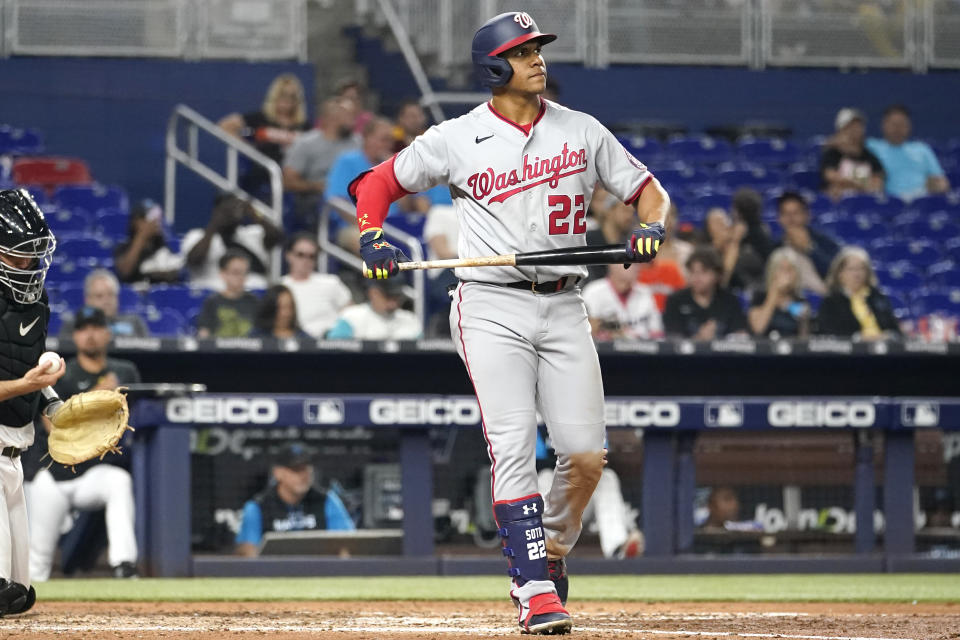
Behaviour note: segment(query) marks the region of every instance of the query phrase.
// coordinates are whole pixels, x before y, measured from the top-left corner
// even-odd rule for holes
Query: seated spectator
[[[721,286],[746,291],[758,286],[762,281],[764,260],[744,241],[748,230],[746,223],[741,222],[734,223],[726,211],[718,207],[709,210],[705,219],[704,230],[708,240],[722,260],[722,269]]]
[[[367,124],[377,116],[367,108],[367,91],[365,86],[359,81],[352,79],[344,79],[336,84],[334,94],[336,98],[346,100],[351,106],[351,110],[353,121],[352,127],[354,132],[358,134],[362,133]]]
[[[295,302],[299,327],[311,337],[320,338],[335,324],[338,314],[352,302],[350,290],[337,275],[320,273],[316,271],[319,249],[315,235],[303,232],[293,235],[284,256],[290,272],[280,280],[292,294]]]
[[[30,531],[30,572],[32,581],[39,582],[49,579],[56,549],[64,523],[73,509],[83,511],[105,509],[109,562],[116,577],[136,577],[138,552],[134,530],[134,499],[131,475],[123,466],[130,457],[109,453],[101,459],[94,459],[69,468],[56,463],[38,469],[27,494]],[[133,362],[107,357],[111,334],[106,316],[100,308],[85,306],[76,315],[72,336],[77,349],[76,357],[67,361],[65,373],[54,388],[63,401],[80,392],[102,389],[115,389],[119,386],[140,382],[140,375]],[[43,419],[44,429],[37,429],[36,451],[45,453],[49,421]]]
[[[230,249],[239,251],[247,255],[250,267],[246,287],[253,289],[261,289],[267,287],[267,275],[269,260],[269,252],[282,240],[282,232],[274,223],[259,213],[246,201],[231,194],[223,193],[216,198],[210,220],[205,229],[196,228],[189,231],[184,237],[181,244],[181,254],[185,256],[191,286],[218,290],[223,284],[218,272],[219,259]]]
[[[254,329],[250,335],[260,337],[273,337],[278,339],[301,338],[310,338],[307,334],[300,329],[297,320],[297,308],[293,296],[288,288],[281,284],[268,288],[259,302],[254,320]]]
[[[355,526],[340,498],[333,491],[327,492],[314,487],[314,466],[310,456],[301,444],[292,444],[283,448],[277,456],[271,470],[272,478],[265,489],[244,504],[240,528],[236,538],[237,554],[244,556],[256,556],[264,533],[309,530],[329,530],[352,531]]]
[[[689,287],[675,293],[668,298],[663,319],[667,335],[702,340],[712,340],[734,334],[746,333],[747,324],[739,301],[736,296],[720,286],[723,268],[719,255],[710,247],[696,249],[686,264],[690,276]]]
[[[341,313],[335,325],[327,334],[327,339],[390,340],[412,340],[421,337],[422,329],[416,314],[401,308],[406,298],[403,281],[397,278],[369,281],[367,288],[368,302],[347,307]]]
[[[908,201],[920,196],[949,192],[950,185],[934,152],[926,142],[909,140],[912,126],[909,110],[904,105],[892,105],[885,110],[882,122],[883,139],[870,138],[867,142],[867,148],[878,157],[883,166],[886,177],[886,189],[887,193]]]
[[[731,207],[734,223],[742,223],[746,228],[741,244],[749,246],[754,254],[764,262],[775,248],[769,229],[762,219],[763,198],[756,190],[746,187],[742,187],[733,194]]]
[[[765,291],[759,291],[754,294],[748,314],[750,329],[755,336],[775,338],[798,337],[805,338],[809,334],[810,308],[802,293],[799,271],[794,252],[786,248],[780,248],[772,253],[767,262]]]
[[[395,141],[394,152],[398,152],[405,148],[417,137],[427,131],[428,121],[425,111],[418,101],[412,99],[403,101],[398,109],[394,124],[393,133]]]
[[[592,281],[583,288],[582,294],[594,339],[600,341],[619,339],[633,339],[637,340],[658,339],[663,337],[663,326],[660,312],[656,305],[651,288],[637,281],[640,264],[632,264],[625,270],[621,264],[608,265],[608,274],[605,279]]]
[[[675,205],[671,204],[665,224],[665,239],[655,261],[639,264],[638,281],[642,284],[650,287],[658,310],[661,314],[664,310],[668,296],[685,287],[687,282],[684,266],[694,250],[694,244],[677,236],[677,209]]]
[[[284,153],[295,139],[298,132],[307,131],[309,127],[306,110],[306,103],[303,86],[297,77],[289,72],[278,76],[271,82],[260,110],[246,113],[230,113],[217,123],[222,129],[235,136],[247,140],[259,151],[282,166]],[[239,178],[238,185],[245,191],[257,196],[269,186],[269,174],[260,164],[249,163],[247,172]]]
[[[731,486],[720,486],[712,489],[708,499],[708,511],[706,520],[699,524],[702,529],[709,532],[736,531],[763,531],[762,523],[751,520],[740,520],[740,503],[736,492]]]
[[[849,337],[866,340],[880,339],[901,333],[889,299],[877,289],[877,279],[869,255],[861,247],[847,246],[842,249],[834,259],[827,277],[828,294],[821,303],[816,319],[816,332],[820,334]]]
[[[801,258],[799,265],[802,289],[822,295],[827,290],[822,278],[826,276],[832,261],[840,248],[838,242],[828,235],[811,227],[809,206],[805,198],[798,193],[787,191],[778,199],[778,221],[783,231],[780,246],[793,249]]]
[[[328,174],[335,161],[342,153],[359,148],[358,139],[352,131],[353,114],[344,100],[330,99],[322,104],[323,121],[320,128],[301,135],[291,146],[284,159],[283,172],[283,188],[294,195],[294,217],[297,228],[316,232],[320,207]]]
[[[586,232],[586,244],[593,245],[626,244],[627,240],[632,232],[636,227],[638,222],[635,208],[621,202],[614,196],[602,190],[598,190],[596,198],[599,202],[591,203],[591,208],[595,213],[598,219],[598,227]],[[588,270],[588,280],[604,279],[608,273],[605,265],[589,265]]]
[[[436,204],[429,209],[423,232],[423,238],[427,245],[427,260],[452,259],[458,258],[459,222],[456,210],[452,205]],[[451,300],[448,291],[451,286],[455,286],[458,281],[452,269],[433,269],[427,271],[427,292],[429,320],[428,329],[430,335],[436,337],[449,337],[450,331],[448,314]]]
[[[349,185],[357,176],[389,158],[392,154],[394,141],[392,123],[382,118],[375,118],[366,125],[363,131],[362,145],[359,150],[345,152],[338,157],[328,175],[327,186],[324,196],[327,200],[336,197],[351,201],[348,191]],[[403,197],[390,205],[387,222],[406,231],[413,230],[418,236],[424,221],[424,216],[430,205],[430,198],[415,194]],[[355,220],[349,223],[336,215],[331,221],[332,238],[341,246],[354,252],[359,252],[359,233]]]
[[[830,197],[836,200],[846,196],[862,193],[870,193],[879,194],[883,192],[885,177],[883,167],[878,158],[864,146],[866,119],[861,111],[851,108],[844,108],[839,111],[835,120],[835,133],[828,141],[822,156],[820,167],[823,191]]]
[[[695,247],[694,243],[680,237],[680,228],[678,224],[679,212],[675,203],[671,202],[665,224],[665,239],[657,255],[657,260],[664,260],[672,262],[680,271],[684,279],[683,268]],[[686,284],[683,280],[677,288],[681,288]]]
[[[143,200],[134,207],[130,213],[127,239],[114,248],[115,269],[121,281],[126,282],[166,283],[177,282],[181,279],[181,271],[184,259],[167,248],[163,224],[163,213],[159,205],[149,200]]]
[[[204,302],[197,319],[198,337],[202,338],[215,337],[245,337],[251,332],[258,303],[257,297],[243,288],[249,267],[249,260],[245,253],[232,249],[226,252],[219,260],[220,275],[223,282],[222,291],[209,296]]]
[[[120,284],[116,277],[111,271],[104,269],[96,269],[88,274],[84,281],[84,305],[102,310],[106,316],[112,336],[123,336],[144,337],[149,335],[149,330],[143,318],[136,314],[128,313],[118,313]],[[61,338],[71,338],[74,327],[72,320],[68,320],[63,323],[59,334]]]
[[[583,513],[582,521],[585,528],[595,529],[599,536],[601,549],[604,557],[621,559],[639,556],[644,552],[645,540],[636,523],[636,512],[626,501],[623,495],[618,474],[606,465]],[[538,465],[538,489],[545,498],[550,494],[555,474],[556,455],[538,431],[536,448]]]

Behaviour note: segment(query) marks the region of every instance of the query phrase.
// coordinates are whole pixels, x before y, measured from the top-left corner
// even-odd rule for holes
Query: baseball
[[[56,352],[49,351],[42,354],[39,359],[38,364],[42,369],[46,370],[46,373],[56,373],[61,368],[61,357]]]

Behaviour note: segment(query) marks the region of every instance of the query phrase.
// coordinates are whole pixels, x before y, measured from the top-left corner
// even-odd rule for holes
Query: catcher
[[[140,382],[139,372],[132,362],[107,357],[107,350],[111,335],[104,312],[94,307],[83,307],[76,315],[73,336],[78,355],[66,363],[66,373],[56,386],[58,394],[67,400],[50,418],[51,431],[38,430],[38,451],[46,449],[52,461],[44,459],[27,492],[30,517],[30,578],[35,583],[49,579],[55,552],[64,521],[74,509],[85,512],[105,508],[108,559],[116,578],[136,577],[137,549],[134,528],[134,498],[130,473],[121,466],[127,458],[118,455],[117,446],[127,428],[127,408],[125,396],[117,390],[120,385]],[[78,551],[88,556],[88,565],[92,565],[101,547],[95,544]],[[82,512],[74,526],[85,526],[92,520]]]
[[[35,601],[35,590],[30,584],[28,526],[20,454],[32,445],[34,438],[34,422],[40,412],[55,409],[59,401],[51,386],[63,375],[62,359],[56,372],[37,366],[38,360],[45,347],[49,310],[43,284],[56,244],[42,213],[26,190],[2,190],[0,194],[0,616],[23,613],[32,607]]]

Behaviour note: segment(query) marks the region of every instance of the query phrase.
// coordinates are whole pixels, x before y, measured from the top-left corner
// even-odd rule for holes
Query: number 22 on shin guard
[[[545,548],[545,543],[543,539],[543,531],[541,527],[527,530],[525,533],[527,540],[533,540],[527,543],[528,556],[529,560],[536,560],[545,557],[546,553]]]

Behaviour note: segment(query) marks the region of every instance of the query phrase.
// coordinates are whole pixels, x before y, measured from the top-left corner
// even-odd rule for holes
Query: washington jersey
[[[497,112],[488,101],[463,116],[435,125],[395,157],[394,171],[400,187],[416,193],[441,183],[448,183],[458,215],[460,232],[457,252],[464,258],[585,246],[586,214],[596,182],[625,203],[634,204],[653,175],[621,145],[612,133],[591,116],[541,99],[541,109],[530,127],[518,125]],[[586,267],[553,266],[458,268],[455,274],[462,280],[501,282],[524,280],[543,282],[569,275],[587,276]]]

